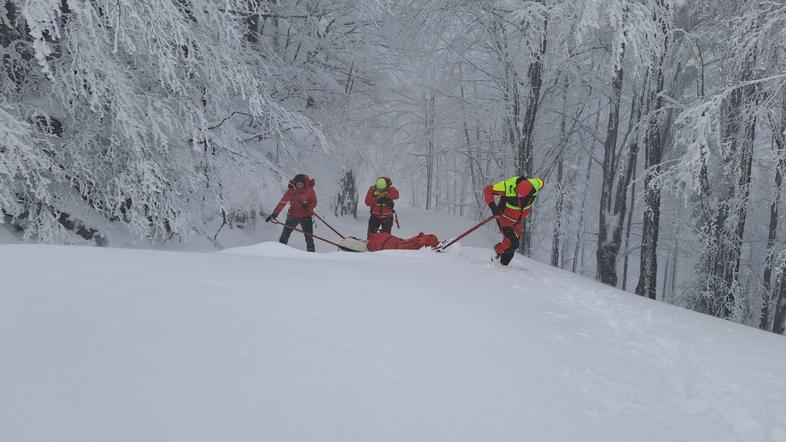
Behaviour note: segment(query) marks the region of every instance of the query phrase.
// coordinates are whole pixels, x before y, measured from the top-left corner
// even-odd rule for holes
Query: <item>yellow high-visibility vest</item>
[[[532,197],[528,205],[522,208],[509,202],[514,199],[518,200],[517,189],[518,184],[521,182],[521,176],[515,176],[496,183],[492,186],[492,190],[498,192],[504,191],[505,203],[506,207],[515,210],[525,210],[530,208],[543,184],[543,180],[539,178],[529,178],[527,179],[534,189],[534,193],[530,195]]]

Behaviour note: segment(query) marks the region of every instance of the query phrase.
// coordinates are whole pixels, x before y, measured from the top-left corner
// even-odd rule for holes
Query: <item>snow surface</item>
[[[442,255],[429,251],[391,251],[375,253],[308,253],[272,242],[215,253],[193,253],[30,245],[0,245],[0,442],[343,441],[786,441],[786,338],[639,298],[518,256],[508,269],[489,263],[491,230],[472,240],[486,242],[484,249],[462,245]],[[456,230],[472,221],[446,219],[439,227]]]
[[[17,236],[12,233],[7,224],[0,224],[0,244],[17,244],[21,242]]]

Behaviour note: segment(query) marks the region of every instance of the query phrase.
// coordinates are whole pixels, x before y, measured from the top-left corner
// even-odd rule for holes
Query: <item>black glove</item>
[[[378,204],[388,206],[392,208],[394,205],[393,200],[387,197],[382,197],[377,199]]]
[[[310,208],[308,202],[304,201],[301,205],[304,210],[308,210]]]
[[[494,216],[498,216],[502,214],[504,210],[500,206],[495,204],[494,202],[487,203],[491,211]]]
[[[277,218],[278,214],[278,213],[273,212],[275,213],[273,213],[267,217],[265,221],[267,222],[271,222],[273,220]]]

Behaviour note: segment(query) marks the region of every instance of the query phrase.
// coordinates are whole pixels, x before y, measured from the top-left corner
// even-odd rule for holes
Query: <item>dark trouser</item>
[[[503,236],[503,240],[494,247],[496,253],[499,257],[501,265],[507,265],[511,262],[520,243],[520,239],[523,233],[523,223],[529,212],[525,210],[524,212],[517,210],[506,208],[503,214],[497,220],[498,225]]]
[[[294,227],[300,224],[302,230],[307,233],[305,236],[306,247],[308,252],[315,252],[315,247],[313,237],[313,219],[310,217],[297,217],[287,216],[283,230],[280,237],[279,242],[283,244],[287,244]]]
[[[508,265],[512,260],[520,242],[519,237],[515,231],[514,227],[510,226],[500,228],[504,236],[506,241],[502,241],[509,243],[508,247],[500,254],[500,263],[504,265]]]
[[[385,218],[378,218],[373,215],[371,215],[369,219],[368,230],[370,232],[376,232],[380,230],[386,233],[391,233],[393,222],[393,216]]]

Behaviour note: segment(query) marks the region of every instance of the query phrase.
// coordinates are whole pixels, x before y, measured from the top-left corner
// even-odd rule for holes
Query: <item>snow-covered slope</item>
[[[489,264],[488,250],[462,246],[450,253],[406,252],[309,254],[271,242],[210,254],[46,246],[0,245],[0,441],[6,442],[391,441],[786,441],[786,339],[632,296],[518,256],[510,269]]]

